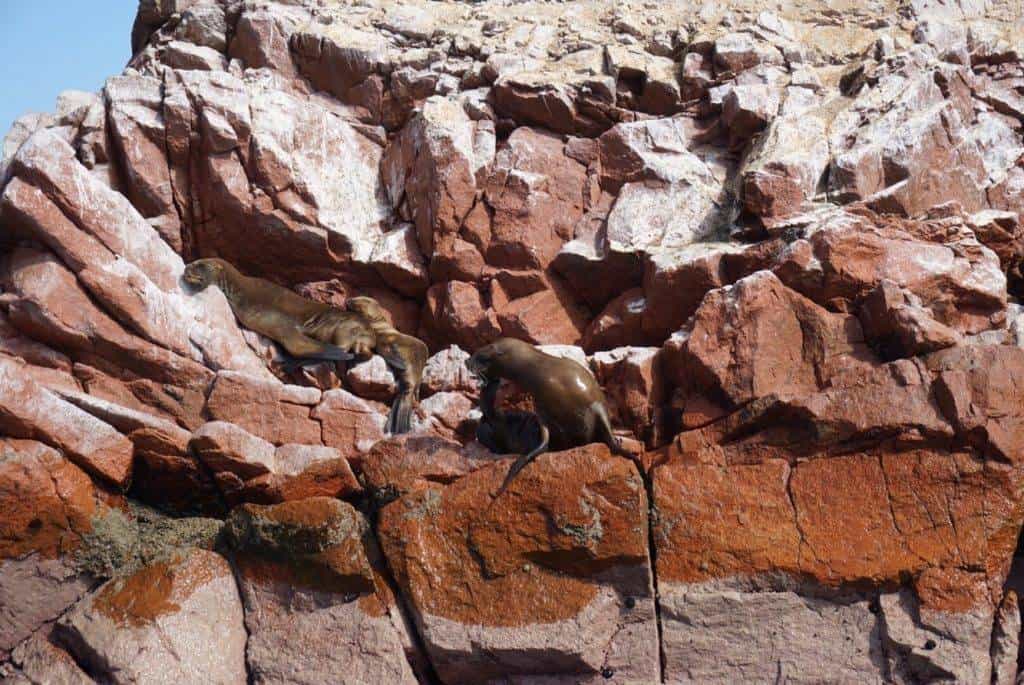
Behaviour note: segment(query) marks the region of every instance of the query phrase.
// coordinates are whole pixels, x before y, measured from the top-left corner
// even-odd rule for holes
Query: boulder
[[[183,551],[167,561],[157,562],[126,577],[108,581],[61,618],[58,628],[61,639],[78,659],[105,680],[115,683],[147,682],[166,683],[201,680],[218,683],[246,683],[246,634],[241,603],[231,568],[221,556],[205,550]]]
[[[505,475],[504,464],[480,469],[446,486],[435,484],[414,491],[382,509],[379,529],[382,545],[403,595],[407,597],[431,661],[439,677],[447,682],[461,682],[519,674],[591,682],[603,681],[608,671],[626,680],[657,680],[659,671],[653,593],[646,537],[646,494],[641,478],[629,461],[611,457],[604,446],[593,446],[543,455],[522,472],[496,500],[492,494]]]

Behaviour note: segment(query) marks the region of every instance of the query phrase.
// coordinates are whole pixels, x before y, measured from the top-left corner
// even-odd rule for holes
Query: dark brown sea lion
[[[549,448],[559,450],[599,442],[607,444],[615,453],[623,453],[620,441],[612,432],[604,393],[589,370],[574,361],[549,355],[522,341],[510,338],[502,338],[477,350],[467,362],[467,367],[485,381],[485,390],[493,382],[503,377],[513,381],[532,396],[536,410],[541,420],[541,439],[537,446],[514,462],[497,494],[502,493],[514,476],[534,458]]]
[[[395,434],[408,432],[411,426],[412,410],[419,397],[419,387],[429,352],[427,346],[417,338],[399,332],[392,325],[383,307],[372,297],[359,296],[347,299],[346,306],[350,311],[358,314],[370,327],[375,337],[374,352],[384,358],[395,377],[398,388],[390,410],[386,427],[388,432]]]
[[[354,354],[361,357],[369,357],[375,344],[374,333],[358,315],[300,296],[292,291],[264,279],[245,276],[229,263],[221,259],[209,258],[194,261],[187,266],[184,273],[184,281],[199,291],[214,284],[223,292],[239,322],[244,326],[277,342],[294,358],[304,361],[340,361],[352,359]]]
[[[492,451],[498,454],[516,453],[521,454],[529,453],[547,439],[547,433],[538,416],[532,412],[517,411],[507,412],[497,407],[497,394],[501,383],[499,379],[486,381],[481,391],[480,402],[482,418],[477,428],[476,435],[478,441]]]

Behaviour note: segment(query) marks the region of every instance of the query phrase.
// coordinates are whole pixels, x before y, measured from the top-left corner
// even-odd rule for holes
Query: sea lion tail
[[[411,419],[413,407],[413,395],[410,393],[403,393],[396,397],[392,404],[388,417],[387,426],[387,431],[392,434],[400,434],[409,432],[411,428]]]
[[[496,493],[495,498],[501,495],[517,474],[531,462],[538,455],[546,451],[549,443],[549,431],[545,425],[541,422],[541,439],[538,445],[528,453],[517,458],[509,469],[503,482]]]

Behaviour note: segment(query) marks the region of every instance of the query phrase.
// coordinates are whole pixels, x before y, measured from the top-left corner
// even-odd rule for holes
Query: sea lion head
[[[386,323],[390,323],[389,319],[385,310],[374,298],[366,296],[355,296],[347,299],[346,304],[347,310],[358,314],[372,324],[381,322]]]
[[[184,281],[195,289],[200,291],[212,284],[218,284],[222,275],[228,270],[228,264],[223,260],[216,258],[206,258],[193,261],[186,266],[183,277]]]
[[[514,368],[516,364],[526,361],[535,351],[533,346],[517,339],[511,338],[500,338],[494,342],[479,348],[466,363],[467,368],[483,382],[507,376]]]

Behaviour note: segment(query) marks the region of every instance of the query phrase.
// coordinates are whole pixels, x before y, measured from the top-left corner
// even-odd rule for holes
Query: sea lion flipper
[[[395,398],[390,409],[386,428],[389,433],[394,434],[400,434],[408,432],[411,428],[411,420],[413,404],[413,397],[411,393],[402,393]]]
[[[378,345],[376,351],[385,361],[391,367],[396,370],[401,371],[407,370],[408,366],[405,360],[398,349],[393,345]]]
[[[321,361],[345,361],[353,359],[353,355],[337,346],[321,342],[311,338],[295,329],[279,332],[276,338],[289,355],[297,359]]]
[[[524,468],[537,456],[547,450],[549,442],[549,431],[545,425],[541,422],[540,427],[541,438],[539,444],[528,453],[517,458],[510,468],[506,476],[495,497],[500,496],[518,473]]]

